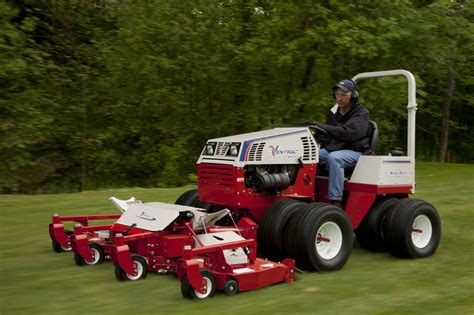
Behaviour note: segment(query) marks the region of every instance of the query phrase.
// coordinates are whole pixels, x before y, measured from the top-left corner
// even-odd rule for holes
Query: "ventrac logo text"
[[[272,152],[272,157],[274,157],[278,155],[296,155],[298,151],[299,150],[293,149],[289,149],[281,148],[278,144],[276,147],[272,146],[269,146]]]
[[[146,220],[150,221],[154,221],[157,219],[154,217],[149,215],[144,212],[142,212],[142,213],[136,216],[136,217]]]

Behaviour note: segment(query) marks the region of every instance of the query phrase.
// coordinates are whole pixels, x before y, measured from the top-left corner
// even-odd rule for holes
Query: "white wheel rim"
[[[127,273],[126,276],[127,274],[128,279],[133,280],[138,280],[141,276],[143,274],[143,270],[144,270],[143,266],[140,262],[136,261],[134,261],[133,266],[135,271],[135,275],[131,275]]]
[[[316,250],[319,256],[327,260],[332,259],[337,256],[342,246],[343,237],[342,236],[342,232],[339,226],[335,222],[329,221],[331,222],[325,222],[319,229],[317,233],[315,242]]]
[[[202,299],[208,297],[211,292],[212,288],[212,284],[211,280],[207,277],[203,277],[204,281],[205,281],[206,291],[205,293],[201,293],[196,290],[195,289],[195,294],[197,298]]]
[[[72,248],[69,244],[68,246],[61,246],[62,250],[67,252],[72,250]]]
[[[84,260],[87,265],[93,265],[97,264],[100,258],[100,254],[98,250],[95,248],[91,248],[92,260],[93,261],[90,261]]]
[[[65,246],[63,246],[61,245],[62,250],[68,252],[66,251],[71,251],[72,249],[72,247],[70,243],[70,242],[69,238],[67,241],[67,245]]]
[[[412,225],[411,238],[413,243],[415,247],[420,248],[420,249],[426,247],[430,241],[432,237],[432,225],[430,219],[425,215],[418,215],[414,220]]]

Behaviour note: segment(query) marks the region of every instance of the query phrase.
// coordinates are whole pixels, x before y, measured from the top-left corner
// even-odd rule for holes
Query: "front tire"
[[[416,199],[402,199],[392,210],[384,225],[384,233],[387,234],[387,238],[393,248],[391,253],[395,256],[406,258],[422,258],[432,256],[436,251],[440,241],[441,235],[441,224],[439,215],[435,208],[429,203],[425,201]]]
[[[285,257],[285,249],[283,245],[284,232],[288,222],[295,212],[301,208],[306,203],[290,199],[285,199],[273,203],[271,207],[269,207],[262,217],[260,225],[258,229],[259,250],[267,257],[274,260],[280,260]]]
[[[195,207],[203,209],[207,211],[210,211],[212,205],[208,203],[199,201],[199,197],[198,190],[196,189],[192,189],[181,194],[175,202],[175,204]]]
[[[322,203],[312,203],[302,207],[291,219],[285,234],[286,240],[286,248],[291,257],[295,258],[297,266],[304,269],[314,269],[320,271],[331,271],[341,269],[349,259],[352,248],[353,238],[352,226],[346,213],[336,206]]]

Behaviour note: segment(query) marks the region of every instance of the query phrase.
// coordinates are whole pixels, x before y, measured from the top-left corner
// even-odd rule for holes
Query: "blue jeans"
[[[328,200],[342,200],[344,183],[344,168],[353,165],[357,163],[357,161],[362,154],[363,153],[355,151],[349,150],[341,150],[329,152],[325,149],[321,149],[319,152],[319,159],[320,163],[326,163],[326,167],[328,171],[329,175]]]

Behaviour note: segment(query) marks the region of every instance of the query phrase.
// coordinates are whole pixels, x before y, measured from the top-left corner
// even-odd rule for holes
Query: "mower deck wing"
[[[143,204],[131,204],[128,209],[119,219],[117,223],[128,226],[135,224],[137,228],[155,232],[160,231],[164,229],[179,216],[179,210],[171,207],[172,205],[163,204],[163,206],[155,205],[155,202],[153,205]]]
[[[126,212],[130,205],[134,204],[138,204],[142,203],[134,197],[132,197],[127,200],[122,200],[115,197],[111,197],[110,196],[109,201],[117,207],[122,213]]]
[[[196,230],[201,230],[213,225],[219,220],[231,212],[227,209],[224,209],[217,212],[209,214],[198,210],[194,210],[192,211],[194,215],[193,222],[193,230],[198,231]]]

